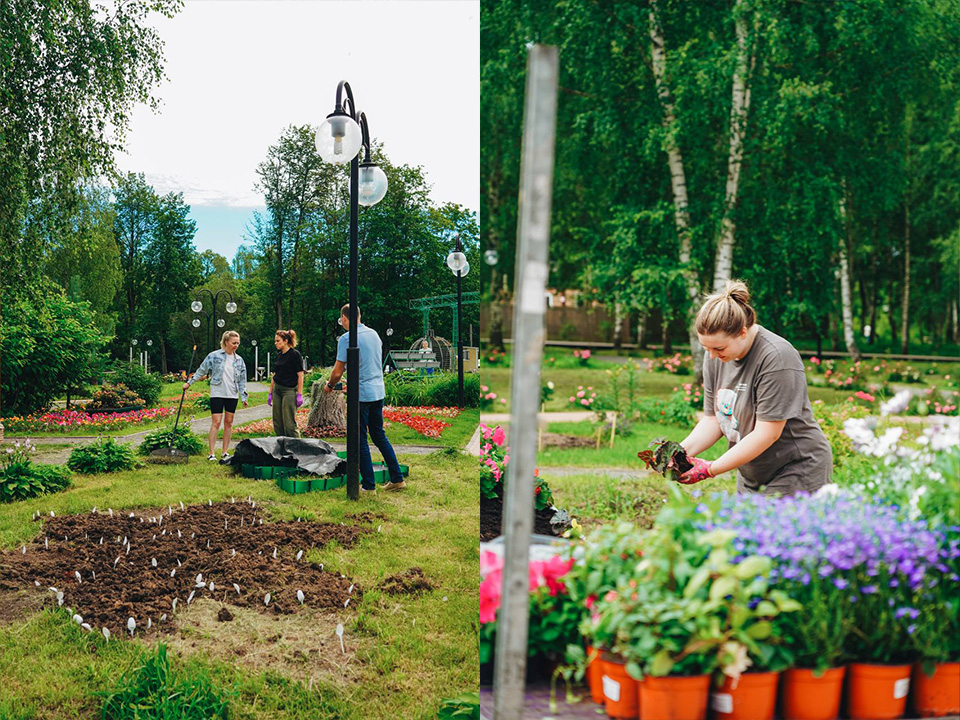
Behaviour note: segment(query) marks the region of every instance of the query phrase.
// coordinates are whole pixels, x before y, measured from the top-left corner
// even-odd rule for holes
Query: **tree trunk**
[[[682,268],[688,297],[687,320],[689,341],[694,363],[695,383],[702,383],[703,353],[695,329],[696,304],[700,289],[697,275],[691,264],[692,238],[686,180],[682,154],[675,138],[676,115],[674,105],[665,75],[666,57],[663,35],[658,16],[657,0],[651,0],[649,13],[652,65],[658,97],[663,111],[663,125],[666,130],[666,146],[675,211],[675,224],[679,241],[679,261]]]
[[[644,310],[639,313],[637,327],[637,339],[638,349],[645,349],[647,341],[645,330],[646,323],[648,319],[648,312]]]
[[[621,302],[614,302],[614,321],[613,340],[614,348],[618,350],[622,348],[622,340],[621,336],[623,324],[623,310]]]
[[[163,375],[167,374],[168,370],[167,366],[166,345],[166,340],[162,336],[160,340],[161,362],[161,374]]]
[[[665,316],[661,328],[663,352],[665,356],[666,356],[673,352],[672,343],[672,339],[670,331],[670,322]]]
[[[905,223],[904,234],[904,276],[901,313],[901,335],[900,352],[906,355],[909,351],[909,331],[910,287],[911,272],[910,267],[911,252],[910,239],[910,214],[909,203],[906,203],[904,210]]]
[[[839,248],[841,302],[843,335],[847,351],[852,357],[855,363],[860,360],[860,352],[856,344],[853,328],[852,297],[850,282],[850,276],[847,246],[847,239],[850,234],[850,223],[847,215],[846,198],[840,198],[840,212],[843,229],[840,239]]]
[[[321,379],[314,382],[311,391],[311,407],[307,423],[308,427],[315,428],[320,427],[346,429],[346,406],[345,397],[342,392],[335,391],[328,393],[324,392],[325,379]]]
[[[755,52],[751,53],[749,49],[748,27],[744,9],[744,0],[737,0],[733,11],[737,38],[737,56],[733,79],[728,162],[724,208],[721,223],[721,233],[718,241],[713,286],[715,292],[720,292],[732,275],[732,263],[736,229],[733,217],[738,197],[739,181],[743,157],[744,137],[750,105],[750,77],[755,61]]]

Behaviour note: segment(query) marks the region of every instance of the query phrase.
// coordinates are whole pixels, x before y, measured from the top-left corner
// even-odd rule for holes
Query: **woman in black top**
[[[301,437],[296,421],[296,411],[303,403],[303,388],[304,376],[302,355],[295,349],[296,343],[296,332],[292,330],[278,330],[275,335],[275,345],[279,353],[275,361],[268,402],[273,408],[273,421],[275,436]]]

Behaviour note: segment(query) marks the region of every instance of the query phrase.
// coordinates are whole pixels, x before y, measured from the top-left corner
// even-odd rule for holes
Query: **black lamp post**
[[[345,80],[337,85],[335,109],[316,130],[316,149],[324,162],[339,164],[350,163],[350,239],[349,262],[349,321],[347,359],[348,376],[347,381],[347,495],[350,500],[359,499],[359,348],[357,342],[358,306],[358,205],[371,206],[383,199],[387,189],[387,177],[381,168],[370,160],[369,125],[366,116],[357,110],[351,87]],[[361,148],[364,152],[363,162],[358,161]]]
[[[456,244],[454,249],[446,258],[447,265],[457,278],[457,296],[456,319],[458,354],[458,407],[463,408],[465,403],[464,396],[464,349],[462,327],[462,278],[469,273],[469,264],[463,251],[460,233],[456,237]]]
[[[217,307],[221,293],[227,298],[225,309],[228,314],[235,314],[237,307],[230,291],[226,289],[221,289],[214,295],[211,291],[204,288],[198,292],[198,298],[191,303],[191,308],[194,312],[205,316],[207,324],[207,353],[212,349],[213,341],[214,327],[221,328],[225,326],[225,319],[217,317]],[[201,298],[205,293],[210,299],[211,311],[204,311]],[[197,316],[192,323],[194,328],[199,328],[201,322]]]

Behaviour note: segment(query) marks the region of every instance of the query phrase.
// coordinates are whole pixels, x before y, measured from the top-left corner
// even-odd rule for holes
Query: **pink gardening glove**
[[[711,470],[712,463],[695,457],[687,459],[693,464],[692,468],[678,477],[677,481],[683,484],[693,484],[698,483],[709,477],[713,477]]]

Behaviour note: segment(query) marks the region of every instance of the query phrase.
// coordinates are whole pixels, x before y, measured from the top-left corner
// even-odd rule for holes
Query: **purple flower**
[[[877,590],[876,586],[872,585],[866,585],[861,588],[861,593],[866,594],[876,594]]]
[[[834,586],[839,589],[842,590],[847,588],[849,584],[848,581],[842,578],[835,578],[833,581]]]
[[[919,615],[919,611],[911,607],[902,607],[897,610],[894,618],[898,620],[905,616],[909,616],[911,620],[915,620]]]
[[[909,635],[913,635],[915,632],[917,628],[916,624],[912,624],[907,627],[907,631]]]

